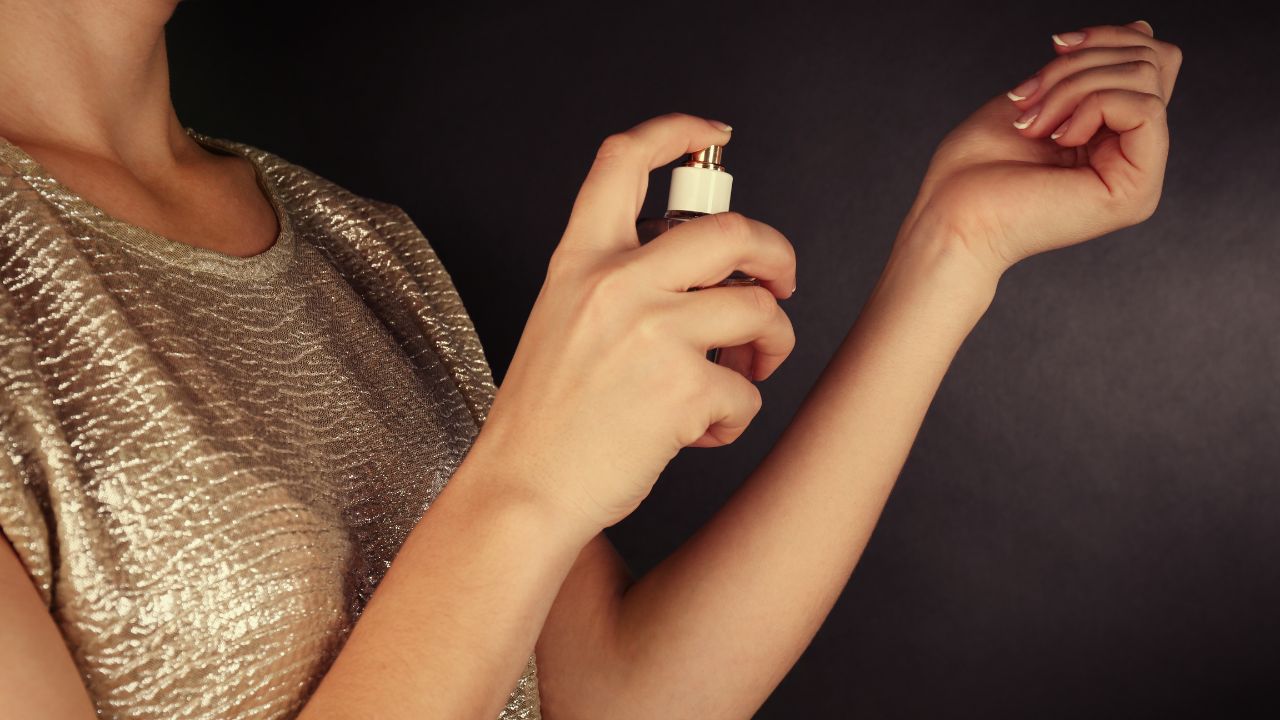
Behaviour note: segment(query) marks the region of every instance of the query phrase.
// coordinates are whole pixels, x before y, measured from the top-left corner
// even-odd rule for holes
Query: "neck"
[[[171,102],[164,27],[178,0],[0,0],[0,115],[0,135],[20,145],[45,146],[92,155],[128,165],[152,165],[174,160],[187,139]]]

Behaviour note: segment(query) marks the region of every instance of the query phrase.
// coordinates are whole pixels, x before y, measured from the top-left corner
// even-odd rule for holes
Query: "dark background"
[[[1149,222],[1090,243],[1031,259],[1006,274],[995,302],[954,362],[855,577],[811,647],[757,717],[1280,717],[1280,255],[1277,18],[1224,3],[898,2],[870,6],[688,2],[498,8],[200,0],[182,3],[169,29],[175,102],[186,125],[273,151],[359,193],[402,205],[428,236],[455,280],[501,381],[580,182],[603,136],[675,109],[725,120],[737,128],[725,160],[735,178],[734,208],[781,228],[798,249],[799,291],[786,305],[799,337],[793,357],[762,387],[766,405],[748,432],[730,448],[684,451],[641,509],[609,534],[636,571],[650,568],[706,520],[770,448],[850,326],[872,286],[937,140],[985,100],[1008,89],[1051,59],[1050,33],[1144,18],[1186,53],[1170,112],[1172,149],[1162,206]],[[656,172],[648,209],[664,210],[667,171]]]

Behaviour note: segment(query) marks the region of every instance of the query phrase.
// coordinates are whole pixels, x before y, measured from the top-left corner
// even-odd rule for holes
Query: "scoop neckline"
[[[170,265],[236,279],[258,279],[276,275],[287,267],[294,254],[295,241],[293,224],[272,180],[256,155],[249,146],[211,137],[188,127],[184,131],[197,142],[208,149],[245,158],[252,166],[258,186],[270,203],[276,216],[278,231],[274,242],[265,250],[254,255],[242,257],[172,239],[140,226],[113,216],[62,183],[25,150],[0,135],[0,160],[6,163],[43,197],[76,221],[99,231],[124,244]]]

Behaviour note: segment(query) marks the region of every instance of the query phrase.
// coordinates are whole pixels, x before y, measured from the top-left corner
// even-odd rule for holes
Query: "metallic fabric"
[[[187,130],[205,148],[248,158],[277,214],[281,232],[270,250],[244,259],[164,238],[108,215],[58,182],[21,149],[0,137],[0,524],[63,633],[86,685],[103,718],[287,718],[297,714],[334,659],[403,541],[461,461],[484,420],[495,389],[478,337],[449,275],[426,239],[399,207],[360,197],[272,153]],[[531,658],[500,718],[540,718],[535,658]]]

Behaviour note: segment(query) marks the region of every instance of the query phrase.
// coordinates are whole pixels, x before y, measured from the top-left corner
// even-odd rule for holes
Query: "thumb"
[[[645,121],[630,129],[611,136],[604,141],[576,198],[562,245],[612,249],[625,249],[639,246],[635,224],[646,194],[650,172],[684,155],[714,144],[723,145],[729,141],[732,128],[720,122],[680,113],[673,113]]]

